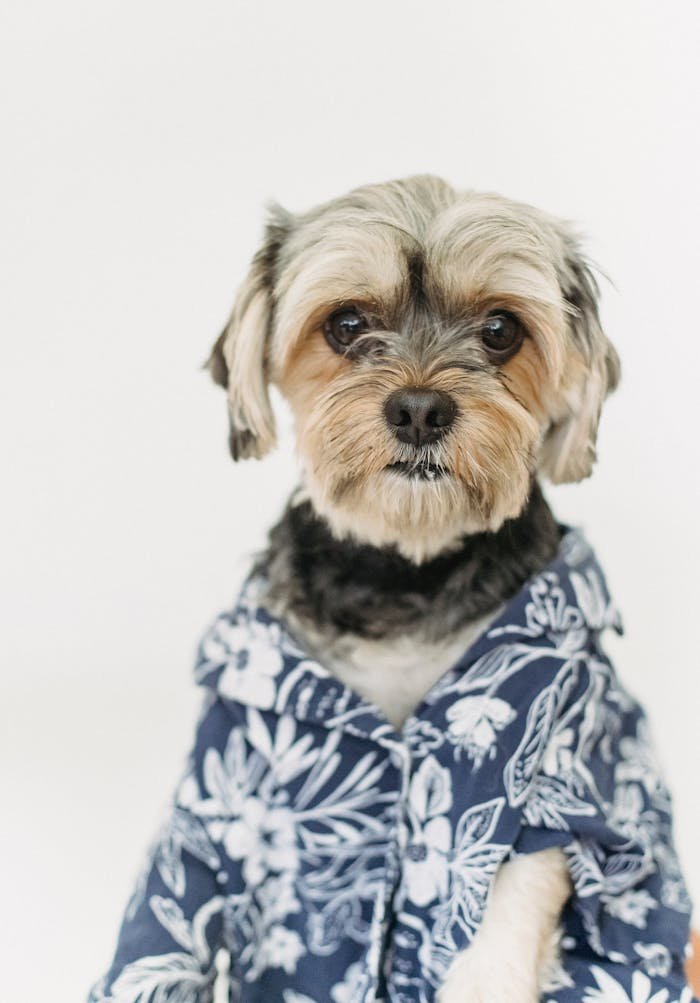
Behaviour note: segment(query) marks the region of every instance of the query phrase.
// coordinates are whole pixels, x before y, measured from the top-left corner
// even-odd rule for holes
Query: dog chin
[[[449,478],[449,471],[442,466],[435,463],[398,461],[387,466],[384,471],[389,477],[398,478],[403,481],[418,485],[434,486],[439,482]]]
[[[463,484],[446,470],[408,470],[390,465],[371,475],[338,498],[331,498],[313,478],[307,480],[301,497],[309,499],[318,515],[324,519],[335,536],[341,539],[351,538],[360,543],[380,547],[395,547],[402,555],[415,563],[421,563],[442,553],[459,548],[465,535],[496,529],[501,520],[474,510],[467,495]]]

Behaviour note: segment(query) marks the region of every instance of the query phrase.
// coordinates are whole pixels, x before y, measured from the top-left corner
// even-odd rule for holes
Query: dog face
[[[419,561],[449,546],[466,533],[493,530],[522,510],[534,475],[540,471],[556,482],[580,480],[592,471],[599,414],[604,397],[618,382],[618,357],[599,326],[596,285],[569,226],[535,209],[491,194],[459,193],[438,178],[422,176],[363,188],[297,217],[273,209],[263,244],[238,295],[231,318],[209,357],[209,369],[228,394],[231,451],[235,459],[264,455],[274,443],[274,426],[267,385],[274,381],[293,408],[307,494],[335,532],[378,545],[395,544],[407,556]]]

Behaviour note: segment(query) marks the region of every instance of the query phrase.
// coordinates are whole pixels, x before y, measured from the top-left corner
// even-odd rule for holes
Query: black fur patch
[[[599,327],[598,308],[599,289],[594,276],[589,267],[581,260],[572,258],[567,263],[574,282],[563,285],[562,292],[565,300],[576,312],[578,322],[573,325],[574,336],[585,351],[590,351],[594,340],[594,332],[591,325]]]
[[[425,262],[421,251],[412,251],[407,258],[408,273],[410,292],[414,305],[424,305],[426,301],[426,296],[424,286],[424,282]]]
[[[380,548],[335,538],[324,521],[315,514],[309,502],[287,508],[280,522],[271,530],[269,546],[255,568],[268,576],[271,597],[297,617],[332,636],[348,632],[367,638],[379,639],[406,632],[420,631],[427,640],[444,640],[454,631],[493,610],[516,593],[525,581],[551,561],[559,546],[560,530],[536,482],[521,516],[507,522],[496,532],[466,536],[459,550],[443,554],[418,566],[391,548]]]

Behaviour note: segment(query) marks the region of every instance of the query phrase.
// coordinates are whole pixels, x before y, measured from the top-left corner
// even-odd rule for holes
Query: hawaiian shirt
[[[451,669],[434,686],[398,733],[378,709],[343,684],[299,646],[284,624],[263,608],[261,579],[249,579],[235,607],[219,616],[200,644],[195,675],[207,694],[189,764],[125,915],[113,965],[89,995],[91,1003],[211,1003],[222,948],[231,956],[226,999],[240,1003],[431,1003],[455,955],[469,945],[479,927],[496,870],[507,859],[553,846],[564,848],[575,890],[564,912],[561,961],[543,1003],[693,1003],[682,972],[691,908],[672,843],[670,797],[656,766],[644,713],[620,683],[600,641],[605,628],[621,629],[601,569],[580,532],[568,529],[552,564],[528,581]]]

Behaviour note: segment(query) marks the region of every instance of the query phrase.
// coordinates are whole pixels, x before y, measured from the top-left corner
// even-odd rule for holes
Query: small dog
[[[324,665],[378,707],[397,728],[518,587],[553,557],[560,538],[553,518],[533,482],[541,474],[558,483],[582,480],[592,472],[599,416],[605,396],[617,386],[620,370],[617,353],[601,329],[597,305],[597,285],[570,226],[540,211],[493,194],[458,193],[437,177],[422,176],[361,189],[297,218],[273,208],[265,240],[208,363],[214,379],[227,389],[232,458],[263,457],[276,442],[267,384],[274,382],[292,407],[304,484],[273,536],[263,563],[268,570],[268,603]],[[556,848],[503,865],[477,939],[453,964],[438,998],[441,1003],[535,1003],[552,962],[551,947],[570,885],[563,853]],[[486,581],[470,550],[460,549],[465,536],[496,533],[508,520],[518,520],[524,529],[477,558],[485,566],[496,557],[501,567]],[[457,555],[449,573],[434,581],[434,561],[451,552]],[[367,565],[352,566],[344,540],[370,545],[359,552]],[[297,573],[300,558],[313,563],[303,576]]]
[[[533,208],[492,194],[460,193],[437,177],[421,176],[360,189],[299,216],[273,207],[264,239],[208,363],[212,376],[227,392],[232,458],[263,457],[276,442],[268,385],[275,384],[292,407],[303,479],[256,568],[262,606],[287,625],[300,651],[338,679],[350,693],[382,711],[388,724],[376,734],[399,733],[420,703],[477,640],[486,635],[508,602],[559,554],[563,536],[538,487],[540,475],[556,483],[578,481],[591,474],[601,405],[620,378],[618,356],[600,327],[597,285],[570,225]],[[580,895],[592,894],[595,867],[601,892],[604,868],[582,844],[568,862],[557,838],[546,849],[500,858],[482,919],[472,926],[468,948],[426,952],[426,972],[440,956],[438,984],[383,992],[389,1000],[424,1000],[437,990],[438,1003],[536,1003],[556,962],[557,929],[576,871]],[[444,804],[438,811],[440,767],[433,762],[422,814],[433,835],[413,898],[421,905],[432,901],[450,852],[440,833],[447,827]],[[471,754],[483,774],[513,713],[507,702],[493,697],[488,715],[471,723]],[[552,575],[523,635],[536,636],[538,608],[560,640],[581,623],[554,588]],[[210,820],[223,810],[213,794],[216,756],[206,753],[203,783],[210,795],[180,795],[183,811]],[[614,621],[595,577],[572,574],[579,585],[597,629]],[[154,894],[151,906],[177,942],[188,944],[179,907]],[[179,844],[201,861],[218,859],[212,844],[189,828]],[[353,985],[330,990],[334,1002],[373,999],[358,967]],[[278,933],[278,963],[291,973],[302,947]],[[562,724],[552,777],[565,768],[570,731]],[[133,966],[117,994],[93,999],[138,999]],[[593,811],[570,792],[558,807],[586,817]],[[603,1000],[614,980],[604,972],[586,1000]],[[670,973],[666,946],[656,943],[656,975]],[[293,989],[282,992],[285,1003],[307,1003],[312,998]],[[616,730],[610,715],[596,733],[601,743]],[[339,925],[358,923],[350,898]],[[160,863],[160,875],[174,887],[173,866]],[[203,648],[205,669],[222,634]],[[631,871],[630,854],[619,853],[615,865]],[[636,870],[625,889],[649,871],[648,861]],[[576,674],[581,660],[574,653],[565,669]],[[281,664],[268,652],[270,679]],[[417,939],[426,935],[425,925],[414,918]],[[557,810],[550,807],[549,825],[557,831]],[[482,818],[480,839],[494,828]],[[229,857],[242,853],[232,836]],[[589,744],[594,725],[581,725]],[[251,739],[259,751],[272,740]],[[626,698],[615,688],[614,701],[623,706]],[[248,762],[239,749],[239,771]]]

